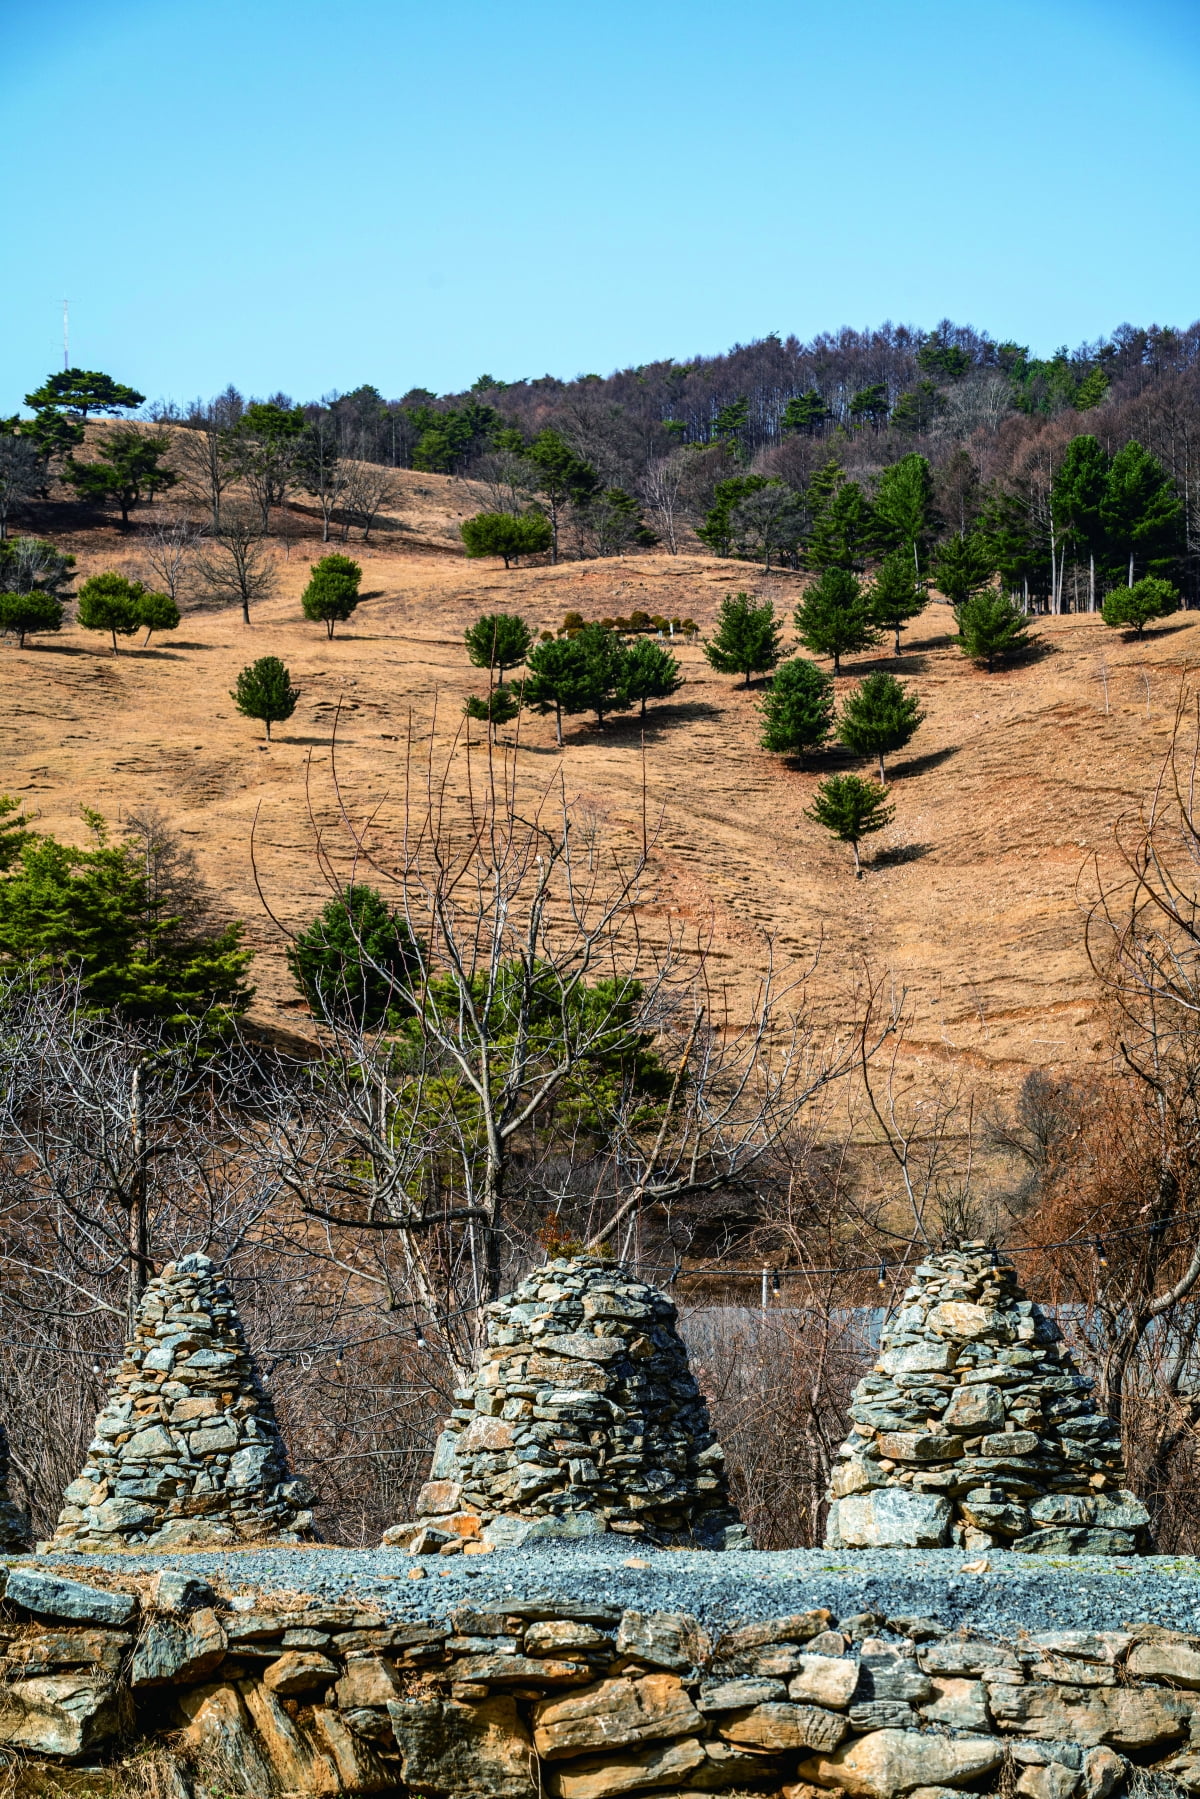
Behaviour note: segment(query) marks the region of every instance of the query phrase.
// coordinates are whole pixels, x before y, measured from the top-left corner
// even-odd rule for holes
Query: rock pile
[[[165,1267],[144,1293],[132,1339],[112,1377],[110,1396],[99,1415],[83,1472],[67,1489],[55,1536],[45,1548],[101,1550],[139,1546],[169,1548],[264,1540],[299,1542],[311,1537],[310,1489],[304,1480],[289,1478],[284,1447],[269,1399],[260,1385],[229,1290],[208,1258],[197,1253]]]
[[[901,1308],[884,1329],[879,1360],[856,1388],[850,1411],[853,1426],[831,1484],[827,1547],[930,1547],[955,1543],[971,1550],[995,1547],[1054,1554],[1126,1554],[1149,1551],[1149,1514],[1125,1487],[1119,1432],[1089,1396],[1092,1383],[1079,1373],[1052,1320],[1021,1294],[1015,1271],[981,1243],[966,1243],[918,1266]]]
[[[30,1529],[28,1513],[12,1500],[8,1490],[9,1456],[7,1435],[0,1425],[0,1552],[19,1549],[28,1544]]]
[[[452,1551],[474,1536],[501,1547],[544,1536],[579,1536],[612,1531],[661,1543],[696,1543],[715,1548],[753,1547],[730,1501],[723,1458],[675,1325],[676,1309],[662,1294],[613,1265],[581,1257],[552,1261],[488,1308],[487,1341],[473,1385],[457,1393],[458,1406],[443,1427],[415,1523],[394,1526],[384,1537],[385,1545]]]

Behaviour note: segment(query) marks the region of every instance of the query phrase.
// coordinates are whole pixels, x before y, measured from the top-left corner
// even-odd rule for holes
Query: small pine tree
[[[889,554],[880,565],[873,584],[867,594],[868,611],[872,623],[881,629],[894,632],[894,653],[901,654],[900,632],[903,625],[920,614],[929,603],[929,596],[924,584],[916,574],[912,555],[908,547],[900,547]]]
[[[464,634],[469,659],[475,667],[496,668],[502,682],[506,670],[525,662],[533,643],[533,634],[523,618],[505,613],[482,615]]]
[[[616,631],[599,623],[594,622],[585,626],[573,640],[580,650],[585,709],[595,711],[598,725],[603,726],[606,713],[627,710],[633,702],[622,693],[621,684],[628,652]]]
[[[775,671],[758,707],[763,720],[762,748],[785,755],[801,756],[825,742],[832,728],[835,704],[833,677],[808,660],[797,658],[782,663]]]
[[[82,583],[78,594],[77,621],[83,628],[96,631],[108,631],[111,635],[113,654],[117,654],[117,636],[133,636],[142,625],[137,607],[147,591],[143,584],[110,571],[93,576]]]
[[[939,547],[932,566],[933,579],[938,589],[957,611],[975,594],[988,585],[995,571],[995,557],[991,546],[982,532],[953,536]]]
[[[582,629],[582,623],[562,637],[545,639],[530,650],[527,659],[528,674],[521,685],[522,704],[541,715],[554,711],[556,723],[556,744],[562,745],[562,716],[586,710],[588,702],[588,674],[584,653],[578,644],[578,630]]]
[[[271,723],[287,720],[294,712],[301,691],[290,684],[290,674],[285,664],[276,656],[261,657],[238,674],[236,689],[230,693],[242,715],[263,720],[267,741],[271,740]]]
[[[839,567],[829,567],[807,590],[792,618],[802,645],[814,654],[832,657],[834,676],[841,673],[841,657],[877,645],[881,634],[873,622],[870,609],[860,583],[852,573]]]
[[[752,673],[766,673],[777,665],[783,655],[779,640],[782,627],[775,619],[773,603],[769,601],[757,606],[746,592],[739,592],[722,600],[718,614],[717,627],[712,638],[704,643],[704,653],[709,662],[718,672],[744,674],[744,686],[749,687]]]
[[[156,631],[167,631],[177,629],[182,618],[177,605],[167,592],[145,592],[136,603],[137,620],[147,633],[143,643],[148,644],[152,633]]]
[[[468,718],[486,723],[490,726],[493,742],[499,726],[510,722],[516,718],[521,709],[519,692],[515,692],[513,688],[501,682],[486,695],[470,695],[464,703],[464,713]]]
[[[854,691],[844,699],[838,727],[838,739],[856,756],[878,758],[880,784],[886,781],[884,755],[906,747],[925,717],[914,694],[890,673],[880,671],[869,674]]]
[[[58,631],[62,626],[64,614],[62,602],[52,594],[35,590],[27,593],[0,593],[0,632],[16,634],[19,649],[24,649],[26,636],[37,632]]]
[[[1132,630],[1136,638],[1142,638],[1147,624],[1154,619],[1174,613],[1179,608],[1179,594],[1171,583],[1159,577],[1147,576],[1128,587],[1115,588],[1105,596],[1101,610],[1104,623],[1112,628]]]
[[[894,817],[895,807],[889,803],[887,789],[854,775],[829,776],[817,789],[812,808],[806,809],[804,815],[831,833],[837,840],[852,845],[856,878],[861,878],[862,871],[859,844],[863,837],[883,829]]]
[[[996,657],[1020,652],[1030,647],[1030,621],[1010,599],[995,592],[984,592],[965,600],[959,611],[959,631],[954,640],[967,657],[984,663],[988,672],[992,672]]]
[[[362,575],[361,564],[342,554],[333,553],[322,558],[310,568],[310,579],[301,596],[303,614],[308,619],[325,623],[328,638],[332,639],[336,622],[347,620],[359,604],[359,586]]]
[[[412,1011],[409,989],[421,958],[405,921],[392,914],[377,891],[367,885],[350,885],[329,901],[308,927],[295,938],[286,958],[294,981],[316,1017],[330,1024],[373,1030]]]
[[[629,704],[640,704],[640,716],[645,719],[647,700],[667,698],[684,683],[679,664],[673,653],[648,637],[639,637],[625,652],[618,685],[621,698]]]
[[[551,550],[553,545],[553,532],[550,520],[540,511],[530,511],[523,514],[501,513],[481,513],[463,521],[459,528],[468,557],[476,558],[497,555],[502,557],[506,569],[522,555],[538,554]]]

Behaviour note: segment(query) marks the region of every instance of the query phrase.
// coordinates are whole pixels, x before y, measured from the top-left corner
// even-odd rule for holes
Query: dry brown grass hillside
[[[772,935],[781,954],[803,958],[822,944],[821,988],[829,996],[865,961],[909,991],[915,1053],[1006,1089],[1032,1065],[1073,1069],[1102,1054],[1098,999],[1082,945],[1079,875],[1093,853],[1109,864],[1112,825],[1147,792],[1168,742],[1181,669],[1200,654],[1200,616],[1182,615],[1132,644],[1088,616],[1040,620],[1041,656],[991,677],[973,668],[949,641],[952,613],[935,603],[907,634],[901,659],[877,651],[850,664],[843,686],[873,667],[889,666],[916,682],[929,718],[893,769],[896,821],[874,844],[866,879],[855,882],[849,855],[803,817],[820,770],[800,770],[759,749],[755,695],[709,669],[699,646],[677,646],[687,683],[674,700],[653,709],[643,741],[648,816],[660,820],[655,906],[707,932],[736,1006],[743,1003]],[[465,659],[462,631],[482,610],[515,609],[541,628],[554,626],[571,607],[591,617],[643,609],[711,623],[722,596],[740,586],[772,599],[788,618],[801,580],[707,557],[659,554],[513,570],[466,560],[449,546],[458,518],[479,504],[464,482],[400,471],[389,524],[360,555],[368,599],[332,642],[300,616],[298,596],[318,546],[310,535],[279,551],[280,591],[245,628],[236,612],[192,609],[178,632],[112,657],[106,638],[70,627],[19,652],[8,639],[0,649],[4,744],[0,789],[20,796],[46,830],[82,839],[81,803],[111,817],[151,804],[170,816],[257,947],[258,1014],[278,1022],[297,1019],[278,936],[255,894],[249,850],[250,822],[258,812],[263,881],[281,920],[302,923],[327,896],[312,855],[304,789],[328,801],[332,712],[340,703],[339,774],[357,803],[396,793],[406,732],[427,733],[434,706],[450,730],[483,678]],[[643,748],[637,721],[618,717],[601,730],[575,719],[559,754],[551,720],[523,720],[516,754],[522,780],[542,784],[561,772],[568,794],[584,799],[608,835],[641,834]],[[303,692],[297,713],[269,745],[228,699],[239,668],[263,653],[283,656]],[[79,556],[81,570],[139,567],[138,538],[107,527],[59,535]]]

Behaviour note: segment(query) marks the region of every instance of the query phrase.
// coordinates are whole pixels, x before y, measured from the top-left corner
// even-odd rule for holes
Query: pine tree
[[[827,499],[814,513],[805,551],[805,560],[808,566],[819,571],[836,568],[850,571],[863,565],[875,528],[872,510],[859,483],[842,478]],[[814,484],[810,484],[809,499],[812,509]]]
[[[1115,552],[1127,563],[1127,585],[1133,586],[1136,561],[1140,559],[1147,573],[1164,573],[1181,546],[1183,506],[1165,469],[1137,440],[1130,440],[1113,457],[1108,472],[1101,514]]]
[[[490,725],[491,738],[495,741],[498,727],[509,723],[518,716],[521,709],[519,690],[500,682],[485,695],[470,695],[465,702],[463,710],[466,717]]]
[[[239,673],[236,688],[230,694],[242,715],[263,720],[267,741],[271,740],[271,723],[287,720],[294,712],[301,691],[290,684],[290,674],[285,664],[278,657],[269,656],[258,659]]]
[[[27,635],[41,632],[58,631],[62,626],[64,614],[63,603],[51,594],[39,591],[24,593],[0,593],[0,632],[16,634],[19,649],[24,649]]]
[[[176,630],[181,622],[181,614],[175,601],[165,592],[144,592],[136,602],[137,623],[146,629],[144,643],[148,645],[152,632]]]
[[[573,640],[580,650],[586,709],[595,711],[598,724],[602,726],[606,713],[627,710],[633,702],[620,691],[626,653],[624,645],[615,631],[599,623],[591,623],[584,626]]]
[[[986,586],[995,572],[995,563],[991,544],[983,532],[952,536],[940,546],[933,561],[933,577],[937,588],[957,611],[974,594]]]
[[[781,663],[775,671],[758,706],[763,721],[762,748],[785,755],[800,756],[824,743],[832,730],[835,703],[833,678],[809,660],[798,658]]]
[[[411,1001],[407,997],[421,958],[405,920],[391,913],[377,891],[368,885],[350,884],[328,902],[310,925],[295,938],[285,956],[293,979],[315,1016],[327,1023],[373,1030],[412,1011]]]
[[[529,672],[520,686],[522,702],[526,707],[543,715],[552,711],[555,715],[557,745],[562,746],[562,716],[585,711],[588,705],[588,674],[584,651],[578,646],[578,631],[570,635],[540,643],[529,651],[526,661]]]
[[[1089,566],[1089,610],[1095,611],[1095,577],[1096,557],[1102,553],[1105,536],[1103,511],[1110,470],[1110,457],[1094,436],[1083,434],[1070,440],[1053,482],[1051,497],[1051,510],[1061,541],[1068,544],[1087,554]]]
[[[348,620],[359,603],[359,586],[362,576],[362,568],[358,562],[343,554],[331,553],[310,566],[310,579],[301,596],[304,618],[325,623],[328,638],[332,639],[336,622]]]
[[[180,476],[162,462],[171,447],[170,439],[162,435],[148,435],[131,425],[111,429],[98,445],[94,459],[81,463],[69,455],[63,467],[63,481],[75,488],[82,498],[102,504],[112,500],[120,509],[123,525],[128,525],[130,508],[144,497],[152,498],[156,493],[175,486]]]
[[[818,434],[831,416],[829,409],[815,388],[811,388],[804,393],[790,398],[778,422],[783,433],[800,432],[810,435]]]
[[[533,632],[522,617],[505,613],[482,615],[465,633],[464,639],[471,664],[483,668],[495,668],[502,682],[506,670],[526,661],[533,642]]]
[[[137,606],[147,591],[141,582],[130,580],[110,570],[90,577],[80,587],[78,595],[77,619],[82,628],[98,631],[108,631],[111,635],[113,654],[117,654],[117,636],[133,636],[141,626]]]
[[[878,643],[881,635],[872,620],[868,602],[856,577],[840,567],[831,567],[807,589],[793,616],[795,628],[802,644],[814,654],[832,657],[834,676],[841,673],[841,656],[857,653]]]
[[[645,720],[647,700],[670,697],[684,683],[679,663],[672,653],[660,644],[647,637],[639,637],[635,642],[626,647],[618,685],[620,696],[629,704],[640,704],[640,717]]]
[[[892,551],[881,564],[866,597],[869,616],[874,625],[893,632],[895,653],[901,654],[900,632],[903,625],[923,612],[929,602],[928,592],[924,584],[914,572],[913,560],[908,548],[902,546]]]
[[[711,639],[704,643],[706,660],[719,672],[744,674],[744,686],[749,687],[752,674],[765,672],[775,667],[782,655],[779,639],[782,626],[776,622],[772,601],[757,606],[744,590],[723,600],[719,609],[716,629]]]
[[[985,663],[988,672],[992,672],[996,657],[1020,652],[1030,647],[1030,620],[1010,599],[995,592],[983,592],[964,601],[958,613],[959,631],[954,640],[968,657]]]
[[[873,501],[877,540],[887,550],[907,549],[913,575],[919,574],[921,550],[930,531],[934,508],[934,494],[932,470],[927,459],[916,453],[912,453],[883,469],[878,479]]]
[[[804,815],[831,833],[837,840],[852,845],[856,877],[861,879],[862,869],[859,847],[862,838],[886,827],[894,817],[895,807],[889,803],[887,789],[854,775],[827,777],[817,789],[812,807],[805,810]]]
[[[1107,594],[1102,605],[1103,623],[1113,628],[1132,629],[1136,638],[1142,638],[1147,624],[1154,619],[1174,613],[1179,608],[1179,594],[1171,583],[1158,577],[1148,576],[1127,587],[1116,587]]]
[[[461,522],[460,531],[468,557],[501,556],[506,569],[523,555],[538,554],[552,549],[553,535],[550,521],[541,511],[529,511],[522,514],[504,512],[478,514]]]
[[[843,701],[837,732],[839,739],[854,756],[877,757],[881,784],[886,780],[884,757],[908,744],[925,717],[916,697],[909,688],[889,673],[878,671],[870,674]]]

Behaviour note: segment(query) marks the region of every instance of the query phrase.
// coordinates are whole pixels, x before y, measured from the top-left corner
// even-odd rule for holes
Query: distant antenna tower
[[[69,301],[64,298],[63,305],[63,365],[64,371],[69,370]]]

